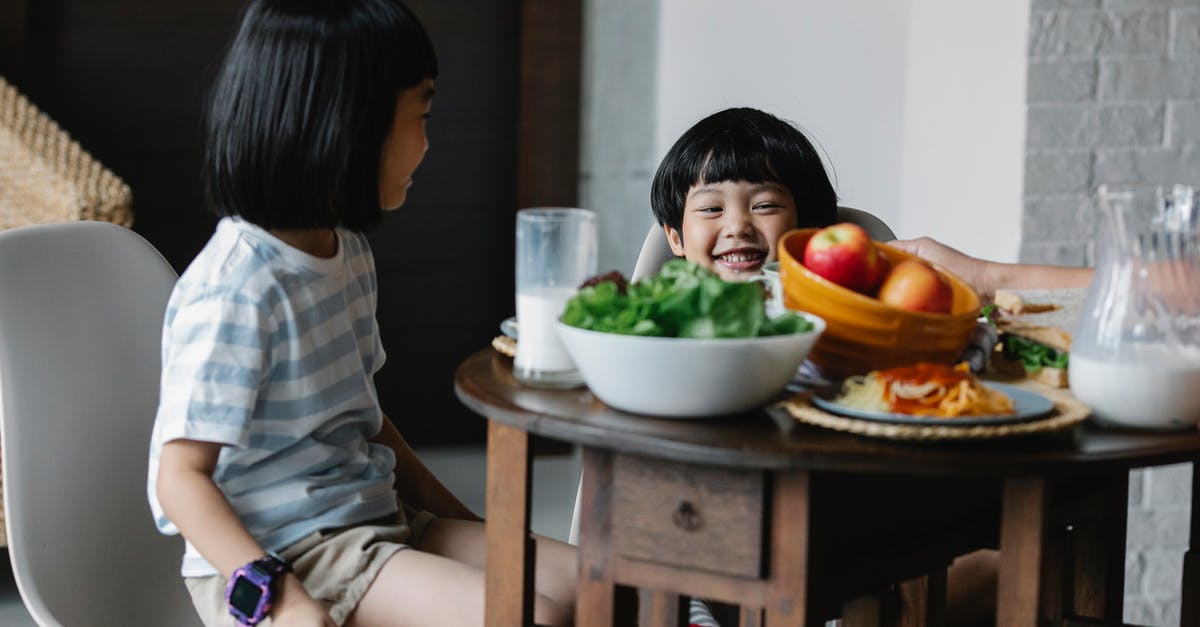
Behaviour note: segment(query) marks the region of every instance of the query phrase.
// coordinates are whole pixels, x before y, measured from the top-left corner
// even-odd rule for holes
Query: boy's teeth
[[[727,254],[720,257],[727,262],[744,262],[751,261],[757,258],[757,255],[741,254]]]

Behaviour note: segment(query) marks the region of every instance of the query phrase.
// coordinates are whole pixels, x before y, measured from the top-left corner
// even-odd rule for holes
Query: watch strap
[[[252,565],[261,571],[273,577],[283,573],[292,571],[292,565],[274,552],[268,552],[267,555],[254,561]]]

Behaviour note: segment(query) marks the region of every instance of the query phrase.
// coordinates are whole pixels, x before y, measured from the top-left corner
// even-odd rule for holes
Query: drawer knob
[[[682,501],[673,514],[672,519],[675,525],[679,528],[686,531],[696,531],[702,527],[702,522],[700,514],[690,501]]]

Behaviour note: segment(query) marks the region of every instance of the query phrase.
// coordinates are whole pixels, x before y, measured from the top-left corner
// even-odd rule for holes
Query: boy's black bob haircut
[[[430,38],[414,14],[398,0],[254,0],[247,7],[214,86],[207,109],[204,175],[210,208],[220,216],[237,216],[266,229],[305,229],[343,227],[363,232],[381,222],[379,167],[384,139],[392,126],[400,92],[438,75],[437,61]]]
[[[651,191],[652,212],[659,225],[681,230],[687,192],[693,185],[728,181],[769,182],[782,184],[790,191],[796,206],[798,227],[827,226],[836,220],[837,197],[819,156],[810,141],[797,128],[773,115],[753,108],[730,108],[715,113],[697,122],[678,139],[663,158],[653,180]]]

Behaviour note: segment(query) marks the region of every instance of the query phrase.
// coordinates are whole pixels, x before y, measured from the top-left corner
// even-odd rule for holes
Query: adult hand
[[[929,237],[921,237],[914,239],[893,241],[888,244],[939,265],[956,275],[967,283],[979,294],[986,299],[990,299],[994,288],[989,279],[989,268],[996,263],[972,257]]]
[[[1088,286],[1092,276],[1092,269],[1039,264],[1004,263],[975,258],[928,237],[921,237],[916,239],[891,241],[889,244],[941,266],[958,276],[970,285],[986,303],[992,300],[996,290],[1001,288],[1016,289],[1079,288]]]

